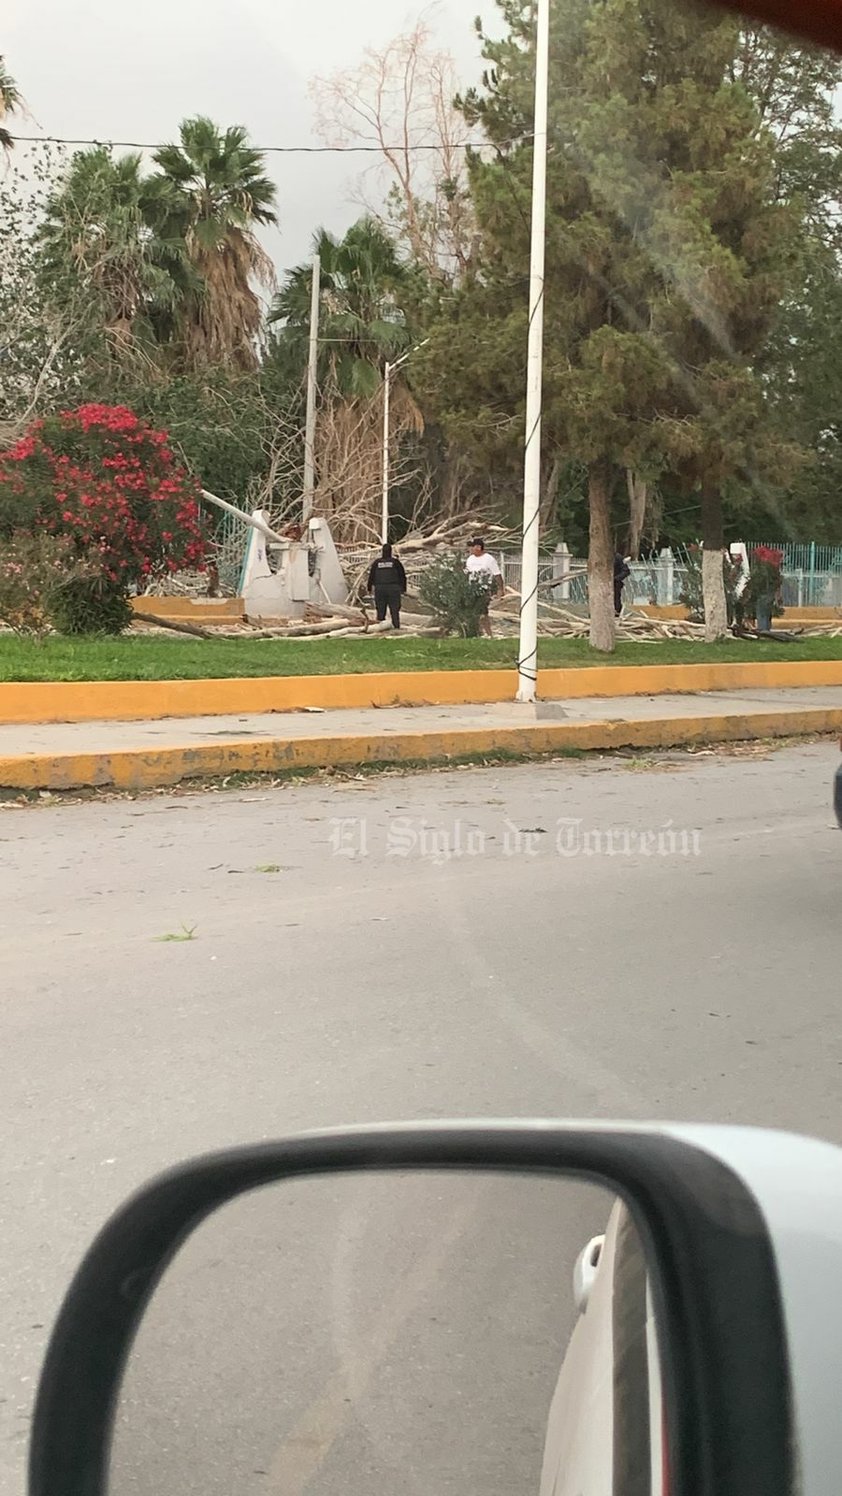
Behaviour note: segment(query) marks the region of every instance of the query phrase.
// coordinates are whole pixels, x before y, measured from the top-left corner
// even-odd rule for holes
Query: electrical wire
[[[408,145],[355,144],[340,146],[316,145],[256,145],[249,148],[263,154],[311,155],[403,153],[407,149],[413,152],[441,152],[441,144],[434,142],[418,142]],[[10,136],[12,143],[31,144],[45,143],[74,147],[101,147],[150,151],[162,150],[174,142],[147,142],[106,139],[61,137],[49,135],[15,134]],[[455,148],[466,151],[488,149],[490,142],[469,140],[458,144]],[[514,140],[500,143],[498,148],[519,144],[531,137],[527,135]]]

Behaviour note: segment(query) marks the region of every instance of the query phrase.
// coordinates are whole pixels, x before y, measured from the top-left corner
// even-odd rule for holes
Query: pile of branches
[[[201,571],[184,570],[150,579],[144,588],[142,596],[150,597],[183,597],[201,599],[213,594],[213,565],[209,569]]]
[[[629,611],[616,621],[616,638],[622,641],[648,641],[687,639],[704,639],[705,633],[704,625],[676,619],[665,620],[653,618],[639,611]],[[586,607],[579,609],[554,603],[539,595],[538,614],[538,633],[540,637],[588,639],[590,631],[590,621]],[[493,604],[491,612],[495,633],[505,636],[519,632],[520,596],[510,592],[500,601]],[[545,591],[558,584],[546,584]]]
[[[165,620],[140,611],[134,614],[134,627],[143,632],[173,632],[199,638],[298,639],[318,638],[366,638],[394,632],[390,621],[379,623],[370,604],[362,603],[356,606],[307,604],[303,619],[268,627],[249,621],[247,617],[237,623],[229,622],[204,626],[180,620]],[[401,634],[406,637],[436,637],[442,633],[429,616],[404,609],[401,613]]]
[[[417,596],[420,577],[425,567],[438,557],[448,553],[466,553],[471,539],[477,535],[483,536],[489,549],[505,549],[520,544],[519,532],[491,522],[476,512],[466,512],[449,517],[428,528],[411,529],[401,541],[395,543],[395,550],[406,570],[410,595]],[[377,549],[373,546],[348,548],[339,551],[351,597],[356,598],[364,595],[368,574]]]

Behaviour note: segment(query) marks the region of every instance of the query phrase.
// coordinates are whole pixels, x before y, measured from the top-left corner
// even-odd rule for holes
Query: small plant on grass
[[[40,642],[50,630],[73,588],[86,588],[96,576],[96,568],[78,554],[70,537],[53,535],[43,532],[15,531],[6,543],[0,543],[0,620],[21,636],[33,638]]]
[[[493,579],[481,573],[466,573],[463,559],[456,554],[433,561],[423,572],[419,585],[419,596],[430,610],[435,622],[447,633],[473,638],[480,635],[480,620],[487,611],[493,588]]]
[[[126,407],[90,404],[35,422],[23,438],[0,457],[0,541],[21,528],[69,539],[75,553],[88,564],[88,573],[75,577],[57,621],[70,632],[119,632],[128,620],[128,595],[155,576],[203,565],[205,540],[197,484],[175,460],[166,433],[150,428]]]

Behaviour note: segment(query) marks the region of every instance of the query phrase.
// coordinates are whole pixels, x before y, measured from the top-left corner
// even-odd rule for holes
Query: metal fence
[[[783,552],[783,602],[786,607],[822,606],[842,608],[842,547],[773,545]],[[673,606],[680,603],[687,586],[689,555],[684,548],[662,551],[656,559],[630,563],[630,576],[623,590],[626,605],[650,605]],[[548,583],[558,577],[557,585],[544,591],[544,596],[564,605],[587,608],[587,561],[558,551],[543,556],[539,562],[539,583]],[[499,553],[498,557],[507,587],[520,590],[521,560],[519,553]],[[748,544],[749,555],[766,541]]]
[[[247,547],[252,529],[237,516],[229,513],[214,511],[214,538],[216,549],[216,560],[221,594],[228,596],[237,596],[240,592]]]
[[[770,542],[748,543],[749,556],[761,543],[783,553],[783,602],[786,607],[811,606],[842,607],[842,547]],[[625,604],[637,606],[651,604],[670,606],[679,604],[686,587],[690,557],[686,548],[663,549],[656,558],[630,563],[631,574],[624,591]],[[574,557],[561,545],[552,550],[543,550],[539,558],[539,582],[543,599],[579,610],[588,609],[587,559]],[[222,514],[216,527],[221,591],[237,594],[249,528],[234,516]],[[375,547],[345,548],[339,553],[349,584],[364,574],[375,552]],[[507,588],[519,593],[521,576],[521,551],[495,551]],[[411,587],[416,589],[421,571],[435,558],[425,552],[405,558]]]
[[[673,557],[656,560],[631,563],[631,574],[624,591],[625,603],[636,605],[658,603],[665,605],[679,602],[687,578],[687,565],[683,556],[677,560]],[[576,609],[586,609],[588,604],[587,560],[555,551],[539,558],[539,585],[546,600]],[[521,576],[521,556],[517,553],[496,552],[507,587],[519,592]]]
[[[842,547],[782,542],[758,542],[783,553],[782,571],[784,580],[783,595],[784,605],[789,607],[814,606],[842,607]],[[749,555],[757,545],[749,545]]]

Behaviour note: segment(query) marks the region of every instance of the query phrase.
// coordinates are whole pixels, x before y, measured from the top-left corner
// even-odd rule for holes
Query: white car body
[[[618,1431],[615,1408],[617,1372],[615,1349],[615,1314],[623,1308],[617,1301],[618,1283],[616,1271],[622,1223],[629,1224],[625,1208],[619,1200],[613,1209],[604,1236],[594,1238],[584,1249],[574,1269],[574,1296],[580,1315],[571,1337],[558,1380],[549,1417],[540,1496],[614,1496]],[[660,1367],[648,1284],[645,1293],[645,1310],[640,1316],[634,1333],[641,1339],[647,1367],[646,1381],[630,1391],[642,1395],[638,1410],[642,1420],[648,1418],[650,1459],[637,1467],[639,1485],[625,1496],[666,1496],[663,1468],[663,1438]]]

